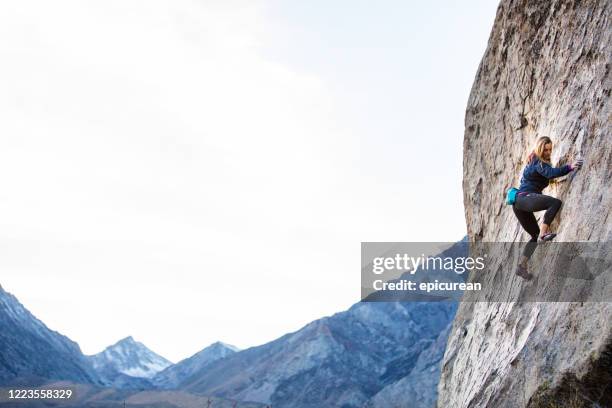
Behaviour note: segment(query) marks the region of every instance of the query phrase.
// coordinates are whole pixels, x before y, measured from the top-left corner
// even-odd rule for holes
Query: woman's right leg
[[[530,235],[531,239],[527,244],[523,251],[523,255],[521,260],[521,264],[526,264],[527,260],[531,257],[536,248],[539,235],[540,231],[537,221],[533,213],[526,211],[518,209],[516,205],[512,205],[513,211],[520,223],[524,230]]]

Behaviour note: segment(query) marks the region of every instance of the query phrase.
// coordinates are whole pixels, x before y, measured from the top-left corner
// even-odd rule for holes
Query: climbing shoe
[[[541,241],[545,242],[550,241],[555,238],[557,234],[555,233],[548,233],[541,236],[540,237],[540,241]]]
[[[533,277],[533,275],[528,272],[527,267],[520,264],[519,264],[516,271],[516,274],[526,280],[531,280]]]

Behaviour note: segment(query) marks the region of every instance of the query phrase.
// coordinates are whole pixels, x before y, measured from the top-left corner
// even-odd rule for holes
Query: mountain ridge
[[[192,375],[197,371],[201,370],[216,360],[223,358],[240,350],[236,347],[220,341],[216,341],[193,355],[174,364],[157,373],[152,379],[154,385],[163,389],[171,389],[175,388],[188,377]]]
[[[0,356],[0,382],[6,384],[15,381],[25,384],[37,384],[47,379],[68,380],[90,384],[99,384],[97,376],[83,355],[78,344],[67,337],[50,329],[41,321],[34,316],[18,301],[16,297],[0,287],[0,343],[3,347]]]

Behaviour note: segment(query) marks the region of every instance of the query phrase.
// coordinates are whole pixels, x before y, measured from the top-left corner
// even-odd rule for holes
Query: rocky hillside
[[[559,233],[557,241],[610,241],[612,230],[610,219],[612,163],[612,121],[609,101],[612,84],[610,77],[612,51],[611,2],[582,0],[501,0],[487,48],[478,70],[466,110],[464,144],[463,181],[466,222],[470,241],[527,241],[527,236],[503,200],[505,189],[518,183],[523,161],[537,136],[548,135],[555,141],[552,160],[554,164],[564,164],[578,157],[584,158],[586,165],[582,170],[552,185],[545,192],[563,200],[563,207],[552,228]],[[587,301],[579,303],[463,303],[459,308],[450,336],[444,359],[439,387],[438,407],[611,407],[612,335],[612,303]],[[493,277],[511,281],[514,286],[529,285],[513,274]],[[560,254],[552,248],[547,252],[546,262],[553,262]],[[603,276],[601,284],[610,286],[610,278]]]
[[[0,385],[16,384],[25,385],[31,385],[38,384],[50,379],[59,380],[68,380],[90,384],[98,383],[96,374],[82,354],[78,345],[66,337],[48,328],[28,311],[14,296],[7,292],[0,285]]]

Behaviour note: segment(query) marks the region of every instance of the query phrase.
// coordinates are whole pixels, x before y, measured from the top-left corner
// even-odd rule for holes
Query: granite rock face
[[[612,230],[610,211],[612,204],[612,120],[609,101],[611,88],[612,30],[610,19],[611,1],[529,0],[501,0],[486,51],[477,72],[466,110],[464,142],[463,181],[465,213],[469,241],[498,242],[528,241],[528,237],[518,223],[510,207],[504,204],[505,189],[518,184],[525,158],[537,137],[547,135],[554,140],[552,163],[561,166],[581,156],[585,161],[585,168],[551,185],[544,193],[560,198],[564,206],[553,224],[559,242],[610,242]],[[554,406],[597,407],[612,406],[610,382],[612,375],[612,303],[588,301],[577,303],[533,302],[462,303],[455,318],[444,357],[439,388],[438,407],[543,407]],[[512,285],[526,285],[514,274],[495,278],[513,280]],[[552,261],[561,254],[551,249],[547,261]],[[604,277],[601,284],[610,285],[610,279]]]

